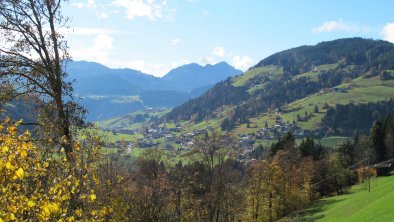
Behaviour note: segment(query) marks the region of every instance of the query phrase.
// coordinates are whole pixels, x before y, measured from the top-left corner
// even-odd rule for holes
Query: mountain
[[[363,104],[363,103],[384,101],[394,96],[394,44],[385,41],[356,38],[347,38],[327,42],[323,42],[313,46],[303,46],[279,52],[262,60],[242,75],[227,79],[217,84],[201,96],[191,100],[175,108],[164,117],[168,121],[190,121],[196,123],[204,121],[213,122],[215,126],[234,133],[256,132],[257,128],[264,128],[264,126],[273,126],[279,123],[293,123],[304,130],[314,130],[320,127],[326,127],[320,123],[330,108],[335,108],[337,104]],[[368,105],[369,109],[349,107],[345,109],[352,110],[374,110],[373,105]],[[342,134],[333,128],[331,134]],[[391,103],[377,105],[377,107],[387,106]],[[382,108],[381,110],[390,110],[394,109]],[[379,114],[373,118],[378,118]]]
[[[194,63],[181,66],[172,70],[161,79],[166,80],[164,81],[173,85],[178,89],[184,91],[190,91],[194,89],[206,86],[212,86],[218,82],[232,76],[239,75],[243,71],[235,69],[231,66],[225,62],[221,62],[214,65],[210,65],[202,66],[198,64]]]
[[[180,67],[170,71],[165,77],[161,78],[130,69],[112,69],[98,63],[82,61],[69,61],[65,69],[69,74],[68,80],[74,81],[74,92],[80,103],[86,107],[89,112],[87,117],[89,121],[101,120],[126,114],[146,107],[159,108],[172,108],[192,98],[199,96],[216,83],[226,78],[242,73],[224,62],[212,65],[201,66],[197,64],[191,64]]]
[[[75,79],[76,81],[74,86],[76,94],[83,95],[120,96],[127,95],[135,95],[145,91],[154,90],[166,90],[175,89],[164,82],[159,78],[131,69],[111,69],[100,64],[92,62],[84,62],[86,61],[77,62],[72,62],[68,63],[67,70],[70,79]]]

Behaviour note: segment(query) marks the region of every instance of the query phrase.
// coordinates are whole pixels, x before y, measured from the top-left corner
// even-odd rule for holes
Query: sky
[[[244,71],[273,53],[303,45],[311,45],[340,38],[355,37],[386,40],[394,43],[394,1],[387,0],[269,0],[71,0],[63,6],[63,15],[70,18],[67,36],[72,59],[97,62],[112,68],[131,68],[156,76],[161,77],[174,68],[188,63],[213,64],[224,61],[235,67]]]

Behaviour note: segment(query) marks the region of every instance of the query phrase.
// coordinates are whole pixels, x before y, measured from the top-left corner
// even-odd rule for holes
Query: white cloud
[[[87,3],[87,7],[93,9],[95,9],[97,6],[94,0],[88,0]]]
[[[85,5],[85,4],[81,2],[78,2],[70,4],[75,7],[80,9],[84,7]]]
[[[212,64],[216,63],[216,62],[215,58],[207,56],[208,57],[200,57],[198,60],[198,62],[204,65],[207,64]]]
[[[394,23],[388,23],[383,27],[382,31],[383,39],[390,42],[394,43]]]
[[[171,44],[175,46],[179,44],[181,40],[180,38],[175,38],[171,40]]]
[[[107,19],[109,16],[107,12],[99,12],[101,13],[97,13],[97,17],[100,19]]]
[[[252,60],[250,57],[246,56],[241,56],[237,55],[233,57],[232,62],[234,67],[238,69],[245,70],[251,66],[253,61]]]
[[[112,68],[129,68],[141,71],[142,72],[148,74],[150,74],[157,77],[161,77],[168,73],[171,70],[185,64],[189,64],[191,62],[190,61],[186,59],[175,61],[168,63],[150,63],[143,60],[137,59],[136,60],[126,61],[120,61],[108,60],[107,63],[102,63],[105,65]]]
[[[368,32],[369,30],[369,28],[365,27],[363,27],[357,24],[353,24],[347,23],[340,21],[328,21],[326,22],[325,22],[321,25],[317,27],[313,28],[312,28],[311,32],[316,34],[319,33],[326,33],[338,31],[351,32]]]
[[[206,17],[207,16],[209,15],[209,11],[207,10],[203,10],[202,13],[202,15]]]
[[[178,61],[174,61],[170,63],[164,64],[166,63],[156,64],[152,63],[148,63],[138,60],[132,62],[136,63],[134,65],[129,63],[125,65],[127,65],[132,68],[137,69],[145,73],[155,75],[153,76],[161,77],[168,73],[171,70],[185,64],[190,64],[189,60],[185,59]],[[138,63],[141,62],[141,64]]]
[[[158,2],[157,4],[155,0],[115,0],[111,3],[117,7],[122,7],[126,9],[126,18],[131,20],[135,18],[136,17],[146,17],[150,19],[151,20],[155,20],[159,19],[164,18],[163,13],[165,7],[167,7],[168,3],[166,0]]]
[[[160,19],[167,19],[171,21],[173,20],[175,12],[175,8],[170,8],[167,0],[111,0],[106,3],[103,1],[87,0],[81,1],[81,0],[70,4],[74,7],[80,9],[88,9],[92,10],[96,12],[96,16],[100,19],[106,19],[110,16],[114,14],[118,14],[119,9],[124,9],[126,18],[131,20],[137,17],[144,17],[154,21]]]
[[[214,47],[211,53],[216,56],[220,57],[224,57],[225,55],[225,51],[223,47],[221,46],[218,46]]]
[[[70,52],[72,56],[73,57],[77,60],[82,60],[93,61],[101,63],[106,65],[110,62],[109,57],[110,54],[113,47],[113,45],[114,39],[106,34],[98,34],[93,41],[93,43],[91,47],[85,48],[80,49],[82,48],[75,49],[71,48]]]
[[[146,62],[141,60],[135,60],[128,62],[126,64],[125,63],[126,67],[137,70],[141,71],[145,70]]]
[[[98,34],[94,41],[94,47],[95,49],[108,51],[108,50],[112,49],[113,45],[113,41],[114,39],[109,36],[105,34]]]
[[[80,2],[72,3],[71,5],[79,9],[87,8],[90,9],[96,9],[97,7],[96,2],[93,0],[88,0],[85,2]]]
[[[117,11],[113,9],[115,9],[113,4],[104,3],[101,1],[96,2],[95,0],[84,0],[86,1],[81,1],[70,4],[77,9],[89,10],[93,11],[97,17],[97,18],[101,19],[105,19],[109,18],[110,15],[117,14]]]

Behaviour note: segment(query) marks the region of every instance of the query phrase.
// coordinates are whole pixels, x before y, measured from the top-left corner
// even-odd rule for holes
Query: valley
[[[394,216],[394,26],[392,14],[393,3],[388,1],[323,1],[303,2],[287,0],[279,1],[121,0],[72,0],[0,0],[0,222],[29,221],[198,222],[349,221],[392,221]]]
[[[394,70],[371,71],[371,68],[363,68],[363,65],[332,63],[333,64],[310,65],[310,68],[284,80],[286,68],[273,65],[266,65],[252,68],[243,74],[219,83],[200,97],[189,101],[173,110],[160,110],[137,112],[120,117],[98,122],[98,127],[109,132],[121,133],[131,129],[133,137],[124,134],[124,140],[138,149],[157,147],[168,152],[173,152],[173,157],[192,149],[194,137],[212,130],[225,132],[238,141],[242,155],[239,160],[249,159],[252,153],[259,145],[268,149],[271,145],[290,132],[295,136],[298,145],[305,138],[310,137],[314,138],[316,143],[329,147],[334,148],[353,138],[356,131],[360,134],[367,133],[371,127],[374,119],[389,114],[393,111],[391,103],[394,93]],[[333,112],[338,105],[351,105],[357,107],[362,104],[369,104],[373,107],[375,103],[387,107],[388,110],[368,118],[368,124],[361,128],[348,132],[339,127],[334,128],[325,122],[327,112]],[[135,115],[146,116],[141,123],[134,123]],[[347,41],[356,44],[369,40],[350,39],[341,41]],[[265,99],[277,102],[267,107]],[[277,94],[270,96],[272,87],[276,87]],[[289,101],[284,93],[291,93],[292,97]],[[319,46],[315,46],[317,53]]]

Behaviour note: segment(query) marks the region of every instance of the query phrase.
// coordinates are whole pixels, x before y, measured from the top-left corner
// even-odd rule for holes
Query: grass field
[[[263,67],[255,68],[248,71],[233,80],[233,86],[242,86],[246,84],[249,80],[259,75],[266,75],[270,77],[271,78],[283,74],[283,69],[282,67],[272,66],[265,66]]]
[[[305,129],[311,129],[319,123],[324,114],[325,110],[322,109],[323,104],[326,103],[331,106],[338,104],[347,104],[351,102],[356,103],[364,103],[384,100],[394,96],[394,81],[391,80],[387,81],[380,81],[377,76],[373,78],[367,79],[360,78],[356,79],[351,83],[341,85],[340,88],[347,88],[347,92],[329,92],[321,94],[321,92],[297,101],[288,105],[286,109],[298,110],[294,112],[290,112],[283,115],[283,119],[291,121],[296,118],[297,114],[302,116],[306,112],[314,114],[313,116],[309,121],[296,123],[301,127]],[[316,104],[319,107],[320,113],[313,113],[313,110]]]
[[[347,90],[344,92],[331,91],[323,93],[317,93],[291,103],[284,107],[285,112],[282,113],[281,116],[285,122],[292,122],[293,120],[297,120],[297,115],[304,117],[306,112],[310,117],[305,121],[299,121],[295,124],[304,129],[313,130],[320,124],[321,120],[324,117],[326,110],[322,108],[325,103],[332,107],[336,104],[363,103],[381,101],[394,96],[394,80],[390,80],[382,81],[377,77],[367,79],[360,77],[355,79],[350,83],[340,85],[336,88],[342,88]],[[250,120],[252,125],[257,125],[258,128],[262,128],[266,120],[270,127],[274,124],[274,120],[276,116],[274,112],[269,112],[257,118],[251,118]],[[235,131],[237,134],[244,131],[248,131],[245,126],[240,125]],[[315,104],[319,108],[319,113],[314,113]]]
[[[134,141],[138,138],[143,138],[143,135],[141,134],[123,134],[119,133],[115,134],[111,132],[109,132],[103,131],[99,129],[94,129],[96,130],[91,129],[90,131],[93,133],[97,134],[99,136],[106,142],[114,142],[123,140],[125,141],[129,141],[133,142]]]
[[[296,216],[288,217],[281,220],[282,222],[293,221],[307,221],[338,222],[342,221],[351,222],[383,222],[394,221],[394,174],[388,177],[381,177],[371,181],[371,192],[367,192],[365,184],[356,185],[351,188],[349,194],[322,199],[315,202],[298,217]]]
[[[147,124],[149,120],[152,116],[155,116],[160,117],[166,114],[170,110],[163,110],[163,111],[151,113],[147,113],[144,111],[137,111],[118,117],[116,117],[109,119],[97,122],[96,121],[96,126],[100,128],[120,128],[124,129],[133,130],[138,129]],[[148,116],[144,122],[134,122],[133,119],[138,115],[146,115],[144,114],[148,114]]]
[[[314,67],[316,68],[312,71],[308,72],[298,75],[297,75],[293,78],[298,79],[304,77],[308,78],[313,81],[317,81],[318,79],[318,75],[322,73],[324,71],[326,71],[337,68],[340,65],[337,63],[333,63],[335,64],[327,64]]]
[[[329,136],[331,137],[327,137],[320,139],[322,140],[315,140],[315,143],[319,143],[319,142],[324,146],[329,147],[333,147],[338,146],[344,143],[351,138],[346,137],[336,136]]]

